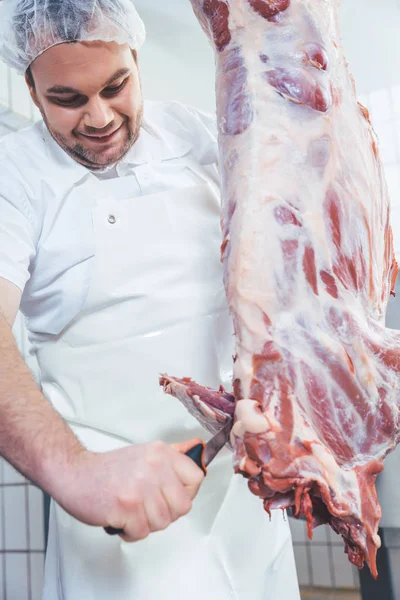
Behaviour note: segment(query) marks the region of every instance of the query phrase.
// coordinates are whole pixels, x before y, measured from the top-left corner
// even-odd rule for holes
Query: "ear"
[[[30,95],[33,102],[37,108],[39,108],[39,104],[35,87],[34,86],[32,79],[28,74],[29,73],[25,73],[25,81],[29,90]]]

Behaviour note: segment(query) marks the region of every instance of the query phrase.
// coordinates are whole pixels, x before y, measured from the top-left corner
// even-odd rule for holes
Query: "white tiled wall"
[[[29,485],[5,463],[0,461],[0,600],[39,600],[41,592],[44,554],[43,497],[40,491]],[[307,539],[305,523],[290,519],[297,566],[300,583],[305,586],[357,588],[358,584],[357,570],[351,566],[343,550],[343,542],[328,527],[321,527],[315,530],[312,543]],[[393,215],[392,219],[397,253],[400,257],[400,85],[391,88],[374,91],[367,95],[360,96],[360,101],[370,110],[374,127],[379,137],[381,153],[384,164],[392,202]],[[0,62],[0,103],[10,108],[27,119],[33,120],[39,116],[30,103],[23,78],[10,75]],[[21,119],[5,113],[0,106],[0,136],[22,125]]]
[[[40,600],[42,592],[45,542],[44,535],[44,517],[43,496],[42,492],[29,483],[2,459],[0,465],[0,600]]]
[[[344,546],[342,540],[328,526],[322,526],[314,530],[312,541],[308,540],[306,522],[290,518],[290,523],[300,586],[324,588],[347,588],[354,589],[359,587],[358,570],[350,564],[347,557],[344,553]]]

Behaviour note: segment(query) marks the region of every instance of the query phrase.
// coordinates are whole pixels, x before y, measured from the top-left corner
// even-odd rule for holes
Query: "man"
[[[244,478],[233,476],[230,452],[222,452],[203,481],[202,472],[183,454],[204,433],[192,417],[173,400],[163,396],[158,384],[159,372],[192,376],[212,386],[227,380],[232,352],[232,329],[224,298],[219,253],[220,237],[216,140],[211,119],[195,110],[172,103],[151,104],[143,111],[137,52],[144,40],[144,27],[130,0],[35,0],[31,2],[4,0],[0,6],[0,45],[2,57],[25,76],[33,100],[40,110],[44,121],[2,141],[0,156],[0,453],[53,497],[44,594],[45,600],[151,600],[156,598],[206,600],[295,600],[299,598],[289,528],[281,513],[268,520],[260,501],[249,493]],[[10,331],[18,307],[24,312],[40,371],[40,391],[18,354]],[[108,537],[103,528],[109,526],[124,529],[120,537]]]

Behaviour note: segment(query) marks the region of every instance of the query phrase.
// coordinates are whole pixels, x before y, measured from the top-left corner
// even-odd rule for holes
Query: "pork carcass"
[[[226,292],[235,327],[236,353],[234,360],[233,397],[221,390],[213,393],[189,381],[163,377],[166,391],[178,397],[213,432],[234,409],[235,421],[232,434],[235,470],[249,479],[250,490],[264,500],[265,509],[290,508],[296,517],[306,517],[310,536],[313,527],[326,522],[343,537],[350,560],[361,568],[365,560],[376,577],[376,551],[380,544],[378,529],[380,511],[375,488],[376,475],[382,470],[384,457],[399,441],[399,334],[384,327],[385,308],[397,274],[390,224],[389,200],[376,140],[366,109],[357,103],[355,88],[340,44],[337,0],[191,0],[196,16],[215,47],[217,107],[223,204],[222,242]]]

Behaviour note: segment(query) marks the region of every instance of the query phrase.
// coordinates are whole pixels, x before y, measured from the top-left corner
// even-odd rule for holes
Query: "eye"
[[[57,105],[64,107],[68,107],[73,108],[78,107],[82,105],[86,102],[86,98],[82,96],[78,95],[66,98],[62,97],[49,97],[50,101]]]
[[[127,83],[129,79],[129,77],[127,77],[119,84],[115,86],[110,86],[104,89],[102,93],[103,95],[108,96],[112,96],[118,94],[124,88]]]

